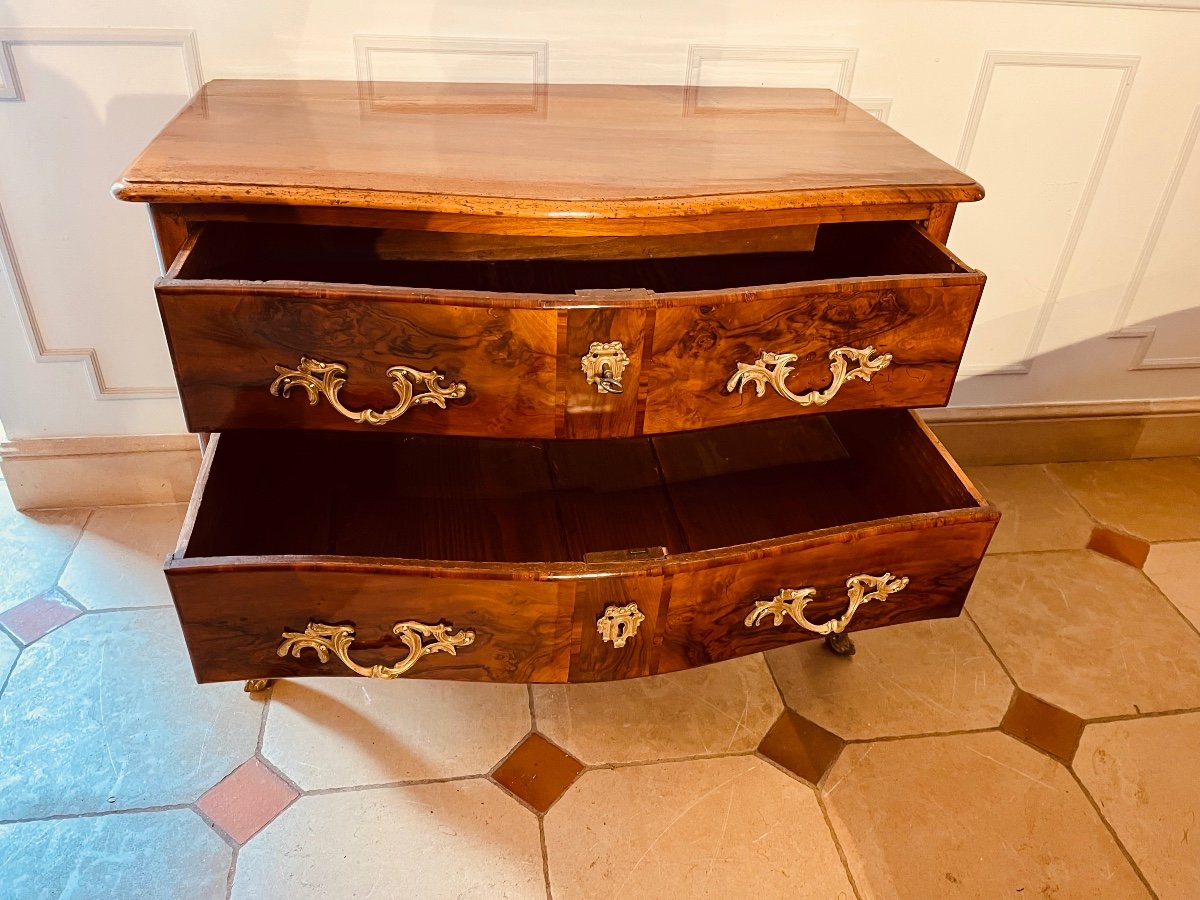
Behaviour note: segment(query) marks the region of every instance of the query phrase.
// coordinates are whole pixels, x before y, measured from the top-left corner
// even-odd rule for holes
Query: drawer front
[[[817,292],[774,290],[769,298],[696,306],[677,306],[659,309],[655,320],[652,355],[645,367],[647,384],[644,432],[658,433],[841,410],[938,406],[947,402],[982,290],[982,275],[973,283],[952,285],[892,284],[834,285]]]
[[[668,672],[755,653],[821,637],[821,630],[853,631],[920,620],[958,615],[995,526],[994,520],[960,522],[912,531],[855,535],[848,540],[798,547],[753,560],[674,575],[662,643],[652,671]],[[867,576],[852,587],[847,581],[857,576]],[[826,623],[841,620],[834,629]]]
[[[429,434],[545,437],[554,435],[556,315],[552,310],[468,307],[361,298],[279,297],[259,288],[207,293],[177,285],[159,286],[159,300],[187,421],[191,431],[219,431],[238,428],[371,429],[375,427]]]
[[[238,570],[237,566],[191,568],[169,568],[167,575],[198,682],[301,676],[368,676],[376,664],[395,677],[497,682],[560,682],[566,680],[570,654],[571,609],[569,595],[563,604],[555,583],[421,576],[380,571],[370,573],[271,567]],[[444,636],[409,628],[416,653],[395,630],[398,623],[449,627]]]

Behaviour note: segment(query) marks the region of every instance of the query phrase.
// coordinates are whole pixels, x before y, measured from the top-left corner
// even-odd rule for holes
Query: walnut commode
[[[527,107],[496,86],[220,80],[206,85],[135,161],[114,188],[118,198],[148,203],[167,273],[155,285],[189,429],[212,435],[179,544],[165,570],[200,682],[323,675],[517,682],[601,681],[674,671],[820,637],[845,653],[853,630],[958,614],[998,518],[910,408],[946,404],[985,279],[944,247],[957,203],[981,198],[981,187],[832,92],[815,90],[563,85],[539,90]]]

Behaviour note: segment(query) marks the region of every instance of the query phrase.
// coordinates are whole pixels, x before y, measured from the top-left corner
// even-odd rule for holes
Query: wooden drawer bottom
[[[913,413],[878,411],[784,420],[687,434],[617,441],[553,442],[291,432],[229,432],[211,442],[181,540],[165,569],[199,681],[317,675],[355,675],[513,682],[597,681],[668,672],[839,632],[957,614],[998,519]]]

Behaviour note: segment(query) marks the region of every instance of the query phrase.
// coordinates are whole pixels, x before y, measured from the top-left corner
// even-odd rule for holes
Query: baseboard
[[[959,463],[966,466],[1126,459],[1200,454],[1200,402],[1200,398],[1179,400],[933,409],[921,413]],[[81,437],[17,440],[0,444],[0,467],[18,509],[184,502],[189,499],[199,468],[200,452],[196,435]]]
[[[1200,455],[1200,397],[1173,400],[1046,404],[977,408],[950,408],[922,411],[923,417],[959,463],[966,466],[1108,460]]]
[[[201,463],[196,435],[179,435],[74,437],[13,440],[0,445],[0,467],[16,506],[21,509],[122,505],[188,501]]]

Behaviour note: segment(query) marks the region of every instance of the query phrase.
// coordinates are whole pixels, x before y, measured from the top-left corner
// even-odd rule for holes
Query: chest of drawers
[[[711,107],[674,87],[552,86],[528,109],[496,104],[489,85],[388,85],[388,103],[354,83],[225,81],[209,83],[130,166],[114,190],[120,199],[148,202],[166,273],[155,287],[189,429],[213,434],[178,547],[165,569],[199,681],[329,675],[533,682],[593,681],[663,673],[824,636],[845,651],[849,631],[958,613],[998,518],[910,408],[946,403],[985,279],[943,246],[957,203],[981,198],[979,186],[830,91],[716,89]]]

